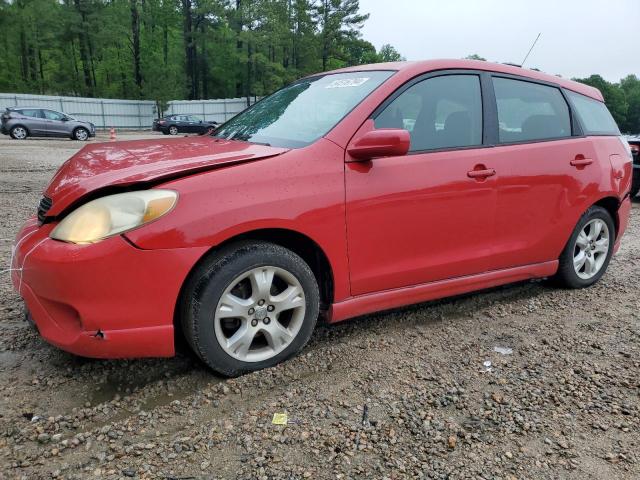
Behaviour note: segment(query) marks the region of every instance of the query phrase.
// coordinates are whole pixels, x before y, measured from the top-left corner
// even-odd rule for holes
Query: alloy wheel
[[[217,341],[226,353],[235,359],[246,362],[260,362],[276,356],[292,343],[302,326],[305,317],[306,305],[303,287],[298,279],[291,273],[279,267],[265,266],[252,269],[236,277],[225,290],[218,303],[214,319],[214,328]]]
[[[27,132],[25,128],[21,127],[15,127],[12,132],[14,137],[15,138],[21,140],[26,138],[27,136]]]
[[[600,271],[606,260],[610,246],[610,234],[608,226],[603,220],[597,218],[588,222],[581,230],[575,242],[573,261],[575,272],[582,279],[587,280],[592,278]]]
[[[169,133],[172,135],[177,135],[178,131],[177,127],[173,126],[172,125],[169,129]]]
[[[88,136],[88,132],[84,129],[80,128],[81,129],[76,130],[75,136],[77,140],[82,141],[83,141],[87,140]]]

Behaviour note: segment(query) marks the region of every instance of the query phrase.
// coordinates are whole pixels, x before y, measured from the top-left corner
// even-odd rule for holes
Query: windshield
[[[362,71],[320,76],[304,79],[280,90],[262,100],[224,124],[214,132],[215,137],[260,143],[289,148],[303,147],[312,143],[330,131],[336,124],[368,95],[395,72],[389,71]]]

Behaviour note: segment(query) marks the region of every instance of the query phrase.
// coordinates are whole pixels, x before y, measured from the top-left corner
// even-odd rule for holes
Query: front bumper
[[[12,279],[15,289],[22,297],[42,337],[50,343],[66,351],[86,357],[103,358],[165,357],[174,355],[174,313],[181,286],[195,262],[205,253],[206,248],[192,248],[161,250],[139,250],[120,235],[91,245],[75,245],[50,239],[49,234],[54,225],[39,226],[35,217],[26,223],[16,238],[12,260]]]

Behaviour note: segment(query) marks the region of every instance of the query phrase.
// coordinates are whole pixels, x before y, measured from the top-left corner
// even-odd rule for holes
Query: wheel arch
[[[620,203],[619,199],[613,196],[608,196],[602,198],[589,207],[598,206],[604,208],[611,216],[614,222],[616,237],[617,237],[619,230],[620,224],[620,220],[618,216],[618,211],[620,207]]]
[[[11,133],[15,128],[20,127],[24,128],[29,136],[31,135],[30,129],[24,124],[20,123],[16,123],[9,128],[9,132]]]
[[[176,332],[175,339],[182,337],[179,315],[181,310],[180,306],[184,295],[184,289],[193,273],[201,263],[207,260],[210,255],[232,244],[244,241],[263,241],[273,243],[288,249],[300,256],[310,267],[317,281],[320,292],[320,310],[322,315],[328,311],[334,299],[334,272],[327,255],[317,242],[308,236],[297,231],[285,228],[263,228],[244,232],[231,237],[208,250],[191,268],[183,283],[179,293],[174,311],[174,328]]]

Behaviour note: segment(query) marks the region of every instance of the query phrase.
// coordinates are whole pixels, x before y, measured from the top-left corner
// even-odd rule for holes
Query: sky
[[[408,60],[417,60],[439,58],[462,58],[475,53],[491,61],[521,64],[537,35],[541,36],[526,62],[524,67],[539,69],[550,74],[558,74],[566,78],[582,78],[597,73],[609,81],[615,82],[632,73],[640,77],[640,0],[368,0],[360,0],[360,11],[371,15],[362,29],[363,37],[379,49],[383,44],[390,43]]]

